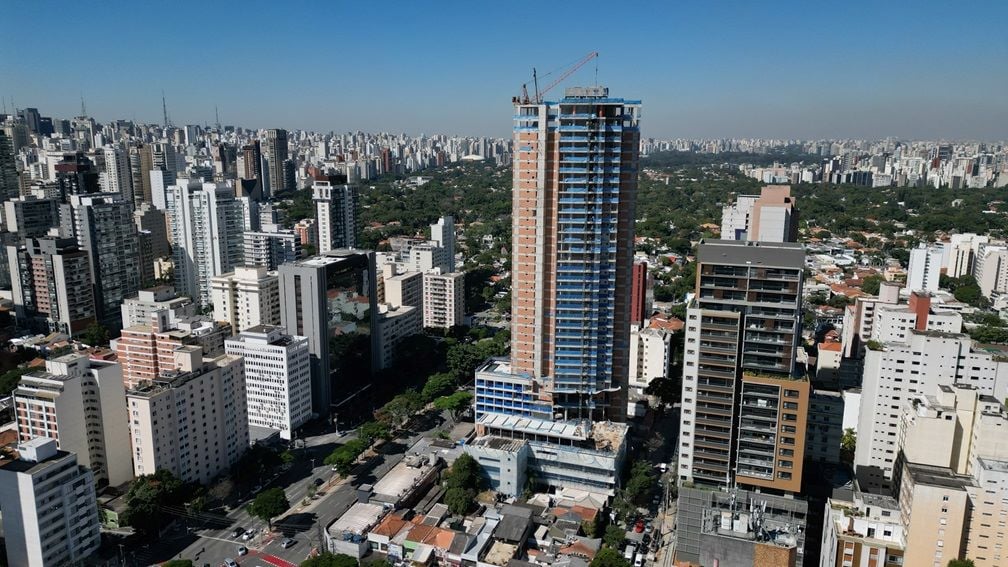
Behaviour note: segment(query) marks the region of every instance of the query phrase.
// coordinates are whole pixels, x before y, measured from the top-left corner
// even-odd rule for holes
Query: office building
[[[242,147],[241,153],[237,158],[236,168],[239,180],[254,180],[258,186],[260,194],[262,190],[262,159],[261,144],[259,140],[255,140]]]
[[[235,337],[225,341],[225,350],[229,356],[243,357],[248,426],[253,441],[264,437],[277,431],[282,439],[291,440],[295,431],[311,417],[311,383],[307,338],[285,334],[283,328],[267,325],[257,325],[244,330]]]
[[[23,443],[37,437],[47,437],[56,441],[60,449],[77,454],[79,464],[92,470],[96,482],[100,485],[118,486],[133,478],[129,445],[128,421],[126,417],[125,393],[120,365],[113,362],[90,360],[86,355],[68,354],[46,361],[45,370],[32,371],[23,376],[13,394],[19,438]]]
[[[1008,247],[1003,243],[980,244],[977,255],[974,268],[974,276],[983,296],[989,299],[996,295],[1008,293]]]
[[[323,254],[332,250],[356,247],[359,230],[359,210],[358,187],[339,182],[336,175],[323,179],[316,179],[313,186],[313,199],[316,209],[316,226],[318,233],[318,252]]]
[[[203,306],[211,306],[211,281],[213,277],[230,272],[242,265],[243,244],[241,210],[230,184],[197,183],[176,185],[171,188],[173,199],[171,215],[174,251],[174,274],[176,290]]]
[[[320,416],[329,416],[332,404],[371,382],[371,374],[379,365],[378,335],[373,332],[377,325],[378,310],[374,252],[344,250],[281,265],[279,270],[281,305],[281,325],[290,333],[308,338],[311,361],[313,412]],[[352,345],[353,355],[347,355]]]
[[[430,225],[431,235],[431,239],[438,246],[444,249],[448,260],[446,272],[455,272],[456,263],[455,236],[454,220],[452,216],[448,215],[439,218],[437,222]]]
[[[262,173],[263,181],[263,197],[267,200],[284,189],[283,184],[284,177],[283,164],[288,158],[288,135],[285,129],[268,129],[262,141],[262,157],[264,165]]]
[[[112,332],[121,328],[120,307],[123,301],[137,293],[141,286],[141,273],[139,241],[132,214],[132,204],[123,200],[119,194],[70,195],[67,204],[61,206],[61,232],[63,236],[76,238],[79,247],[88,252],[91,259],[91,274],[94,287],[94,298],[99,322]]]
[[[943,249],[938,246],[927,247],[923,244],[917,248],[911,249],[910,254],[905,290],[908,292],[913,291],[934,292],[938,291]]]
[[[79,564],[101,545],[100,523],[93,472],[79,465],[75,454],[58,449],[56,441],[42,437],[19,444],[17,459],[0,458],[0,505],[3,517],[3,527],[8,566],[42,567]]]
[[[7,246],[7,257],[12,278],[12,296],[16,318],[19,325],[41,332],[59,332],[73,336],[85,330],[97,321],[97,314],[92,283],[90,257],[87,252],[79,249],[74,238],[50,238],[25,239],[23,246]]]
[[[128,298],[122,303],[121,312],[123,328],[150,323],[150,315],[156,311],[165,310],[169,311],[170,320],[197,315],[198,309],[189,297],[180,297],[171,286],[158,286],[140,290],[136,297]]]
[[[279,278],[276,272],[271,272],[263,267],[254,268],[238,267],[233,272],[215,277],[211,280],[211,293],[215,320],[228,322],[235,334],[255,327],[279,325],[281,305]]]
[[[464,324],[465,308],[465,274],[461,272],[441,274],[435,271],[423,273],[423,327],[428,328],[448,329]]]
[[[698,248],[698,275],[696,295],[687,310],[682,392],[682,412],[678,481],[710,484],[727,488],[735,484],[794,492],[800,490],[810,386],[796,360],[800,338],[804,251],[799,244],[719,240],[701,242]]]
[[[173,350],[175,370],[163,371],[152,381],[140,383],[127,391],[126,398],[130,421],[130,437],[132,441],[134,474],[138,476],[166,469],[182,481],[206,484],[216,477],[229,471],[249,447],[249,436],[243,358],[226,355],[205,359],[199,346],[180,346]]]
[[[727,240],[742,240],[772,242],[793,242],[797,241],[798,221],[798,211],[795,200],[790,193],[790,185],[767,185],[762,188],[760,195],[739,195],[735,203],[725,206],[722,212],[721,238]]]

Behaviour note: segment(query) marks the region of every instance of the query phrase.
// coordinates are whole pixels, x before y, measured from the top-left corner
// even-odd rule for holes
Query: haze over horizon
[[[473,3],[451,2],[432,7],[415,3],[276,6],[257,2],[242,4],[182,2],[171,6],[113,2],[89,5],[87,10],[53,10],[51,4],[13,3],[5,10],[11,21],[25,24],[7,27],[0,49],[0,97],[8,105],[39,107],[42,114],[67,118],[78,114],[82,94],[89,114],[104,122],[119,118],[161,123],[161,93],[163,89],[174,124],[213,124],[216,105],[223,124],[260,128],[509,136],[511,125],[510,101],[538,68],[541,87],[592,49],[601,54],[546,96],[557,99],[565,86],[596,83],[607,86],[614,96],[643,100],[642,136],[658,138],[882,138],[998,140],[1007,139],[1008,37],[1003,30],[1008,4],[980,1],[964,6],[929,1],[903,6],[856,1],[827,7],[789,1],[770,7],[731,2],[673,7],[648,3],[629,6],[580,2],[539,17],[507,4],[474,7]]]

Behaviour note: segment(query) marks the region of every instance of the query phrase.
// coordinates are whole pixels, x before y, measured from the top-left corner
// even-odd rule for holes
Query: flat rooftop
[[[488,436],[479,437],[468,443],[470,446],[483,447],[490,449],[512,452],[518,451],[525,443],[523,440],[513,439],[490,435]]]
[[[791,269],[803,269],[805,262],[805,251],[801,244],[797,243],[758,242],[729,240],[711,240],[703,239],[698,247],[697,258],[699,263],[742,265],[752,265]]]
[[[334,537],[339,537],[343,534],[350,533],[361,536],[378,523],[384,514],[386,508],[379,504],[364,503],[358,502],[349,508],[346,512],[327,527],[328,534]]]
[[[377,482],[373,486],[375,496],[381,496],[394,503],[404,496],[431,471],[432,465],[426,464],[419,467],[410,466],[405,459],[399,463]]]
[[[907,463],[906,468],[911,479],[916,484],[935,486],[959,490],[963,490],[968,486],[973,486],[972,478],[964,475],[957,475],[948,468],[912,463]]]

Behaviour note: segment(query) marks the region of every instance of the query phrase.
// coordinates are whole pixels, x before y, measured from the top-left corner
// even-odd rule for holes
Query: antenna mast
[[[162,94],[163,116],[163,122],[164,128],[168,128],[169,122],[164,92],[162,89]]]

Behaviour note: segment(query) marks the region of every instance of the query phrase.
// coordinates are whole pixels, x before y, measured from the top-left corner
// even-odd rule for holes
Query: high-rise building
[[[718,240],[699,243],[697,258],[697,288],[694,300],[688,305],[682,387],[682,411],[678,481],[700,483],[727,488],[735,484],[794,493],[800,491],[810,387],[795,360],[801,339],[802,287],[805,256],[802,246],[795,244]]]
[[[651,276],[648,270],[648,265],[646,260],[638,260],[633,263],[632,284],[630,311],[630,323],[640,325],[651,315],[650,311],[653,303],[653,288]]]
[[[277,224],[263,225],[263,230],[257,231],[245,231],[243,235],[243,261],[245,266],[252,267],[262,267],[272,271],[276,270],[281,264],[293,261],[301,257],[301,244],[300,239],[294,231],[280,229]]]
[[[423,276],[423,327],[430,328],[449,329],[453,327],[463,325],[465,317],[465,274],[461,272],[443,274],[438,272],[425,272]]]
[[[246,180],[255,180],[258,184],[261,191],[262,181],[262,159],[261,146],[259,140],[255,140],[250,143],[242,147],[241,154],[238,158],[237,168],[238,178]]]
[[[980,244],[977,255],[973,274],[982,293],[985,297],[990,298],[996,294],[1008,294],[1008,246],[1003,243]]]
[[[55,165],[56,178],[61,202],[67,203],[69,195],[83,195],[100,192],[99,175],[92,161],[81,152],[66,154],[60,162]]]
[[[168,228],[165,211],[156,209],[150,202],[144,202],[135,209],[133,217],[138,231],[148,231],[151,236],[151,254],[153,258],[158,259],[169,256],[171,252],[168,237]]]
[[[410,305],[402,305],[380,304],[377,327],[377,338],[376,342],[378,354],[377,359],[378,369],[390,368],[396,359],[398,345],[407,337],[421,333],[423,329],[422,314],[420,308]]]
[[[630,297],[639,142],[639,102],[610,97],[607,88],[601,87],[569,88],[560,102],[516,103],[514,133],[515,152],[513,214],[513,292],[511,370],[538,378],[549,376],[553,401],[558,411],[570,418],[624,419],[629,358]]]
[[[308,338],[311,363],[313,412],[320,416],[330,416],[332,406],[371,382],[372,372],[379,367],[376,327],[378,314],[374,252],[344,250],[281,265],[279,270],[281,305],[281,325],[290,333]]]
[[[172,187],[172,204],[171,215],[174,246],[174,273],[176,290],[204,306],[211,305],[211,281],[213,277],[229,272],[242,265],[243,246],[241,209],[230,184],[190,183]]]
[[[193,316],[197,315],[197,307],[190,298],[179,296],[171,286],[158,286],[139,291],[136,297],[125,299],[121,308],[121,316],[124,329],[138,325],[149,325],[151,321],[150,315],[156,311],[169,310],[169,320],[174,321],[180,318]]]
[[[492,360],[476,371],[476,438],[465,450],[488,469],[492,487],[510,492],[531,478],[545,486],[577,488],[614,495],[627,449],[625,421],[628,389],[631,281],[639,142],[640,102],[611,97],[606,87],[569,87],[560,102],[531,102],[514,99],[513,238],[512,276],[514,283],[510,361]]]
[[[384,302],[395,308],[406,306],[411,306],[419,309],[423,307],[424,295],[423,274],[416,272],[405,272],[400,274],[384,276],[383,280],[384,288]]]
[[[316,209],[316,225],[318,233],[319,253],[325,253],[331,250],[356,247],[359,230],[359,210],[358,187],[339,182],[333,175],[326,179],[316,179],[313,186],[313,198]]]
[[[134,207],[139,209],[142,203],[152,203],[152,191],[150,173],[153,168],[153,156],[149,145],[139,144],[141,145],[131,146],[129,152],[129,157],[133,189]]]
[[[215,277],[211,280],[211,292],[215,320],[229,322],[235,334],[254,327],[265,325],[271,326],[280,324],[280,312],[281,302],[277,272],[270,272],[264,267],[253,268],[239,267],[232,272]]]
[[[263,187],[263,196],[267,199],[282,190],[284,177],[283,164],[288,158],[288,135],[285,129],[268,129],[262,141],[262,155],[264,164],[263,173],[264,180]]]
[[[943,244],[943,266],[946,270],[946,275],[951,278],[956,278],[966,275],[972,275],[974,271],[974,266],[980,245],[989,243],[989,237],[970,233],[956,234],[951,236],[949,242]]]
[[[91,195],[70,195],[66,205],[61,205],[61,232],[63,236],[76,238],[79,247],[89,253],[91,260],[91,273],[94,286],[94,297],[99,322],[113,332],[121,328],[120,307],[125,299],[134,295],[141,287],[141,274],[139,242],[132,214],[132,204],[123,200],[119,194],[95,194]]]
[[[927,247],[923,245],[910,251],[910,255],[905,290],[908,292],[913,291],[936,292],[939,288],[940,271],[942,266],[942,260],[943,248],[938,246]]]
[[[101,543],[100,524],[93,473],[85,467],[78,465],[76,454],[58,449],[55,440],[41,437],[19,444],[17,460],[0,459],[0,503],[3,513],[3,526],[8,566],[42,567],[77,564],[97,550]]]
[[[206,483],[233,467],[249,447],[249,438],[243,358],[226,355],[204,359],[202,347],[194,346],[178,346],[173,351],[175,370],[163,371],[152,381],[141,383],[126,391],[127,407],[130,418],[130,436],[132,440],[134,472],[136,476],[167,470],[184,482]]]
[[[899,506],[896,500],[889,496],[864,493],[846,489],[836,490],[826,503],[823,536],[823,542],[819,565],[823,567],[842,567],[852,565],[875,565],[879,567],[902,567],[905,550],[905,539],[904,528],[899,519]]]
[[[227,354],[244,358],[245,391],[247,403],[248,426],[253,440],[265,437],[278,430],[281,438],[287,440],[292,439],[294,432],[311,417],[311,381],[307,337],[287,335],[282,328],[269,325],[257,325],[244,330],[234,338],[224,341]]]
[[[439,218],[437,222],[430,225],[431,235],[431,240],[435,242],[438,246],[444,249],[447,257],[447,263],[446,272],[455,272],[455,235],[454,220],[452,216],[447,215]]]
[[[118,193],[132,208],[135,202],[129,158],[129,154],[123,147],[116,145],[106,145],[102,151],[104,159],[105,185],[103,192],[110,193]]]
[[[54,199],[42,199],[31,196],[12,198],[2,203],[4,208],[3,229],[10,233],[14,233],[20,238],[35,238],[45,236],[51,228],[59,224],[58,202]]]
[[[0,128],[0,202],[19,196],[20,190],[19,176],[16,168],[15,151],[13,140],[4,129]]]
[[[12,294],[16,317],[19,325],[46,332],[61,332],[72,336],[83,331],[97,321],[90,258],[88,252],[78,249],[75,239],[50,238],[27,238],[22,246],[7,246],[7,254],[12,281]]]
[[[773,242],[795,242],[797,238],[798,224],[798,209],[787,185],[767,185],[762,188],[760,195],[739,195],[735,203],[724,206],[722,213],[721,238],[727,240],[743,240]]]
[[[120,366],[112,362],[90,360],[86,355],[68,354],[46,361],[45,371],[33,371],[23,376],[13,394],[19,437],[23,443],[37,437],[47,437],[55,440],[60,449],[77,454],[79,463],[92,470],[98,483],[117,486],[132,479],[132,472],[123,380]]]

